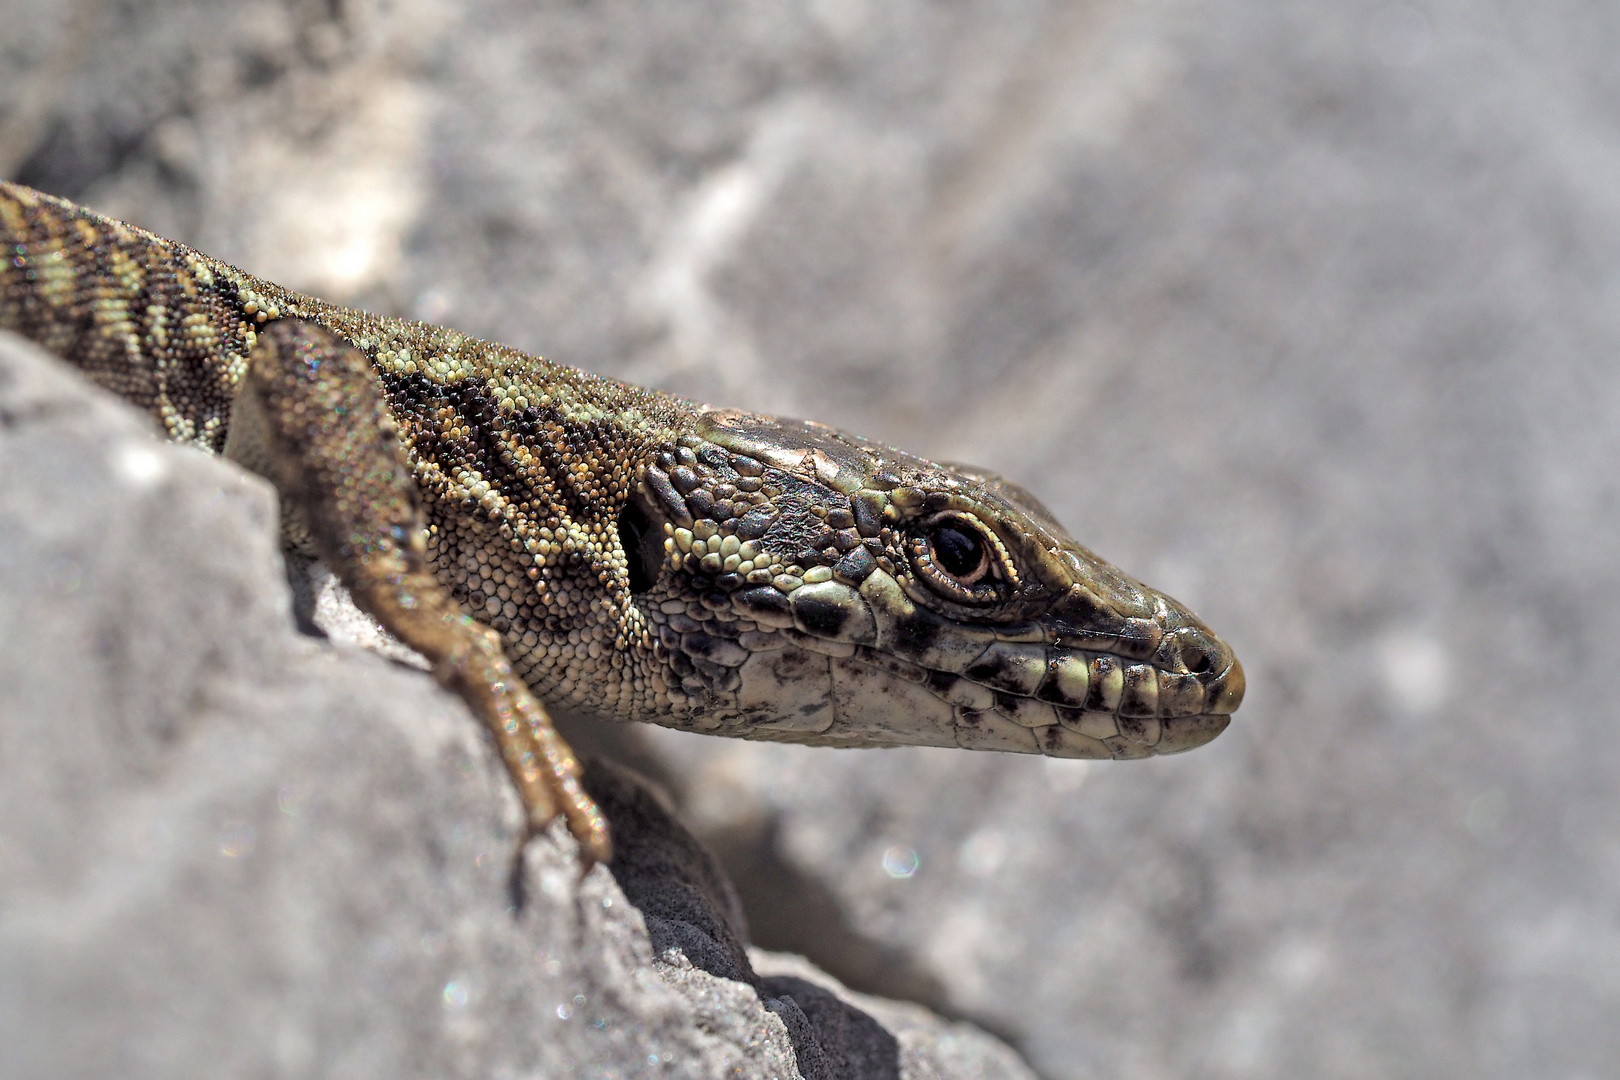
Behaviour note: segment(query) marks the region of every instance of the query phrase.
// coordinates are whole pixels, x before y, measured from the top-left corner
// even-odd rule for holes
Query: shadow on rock
[[[915,962],[907,953],[858,931],[827,884],[806,873],[783,854],[777,835],[779,824],[774,815],[712,829],[699,826],[696,834],[718,865],[729,895],[740,899],[739,935],[758,948],[801,955],[854,991],[919,1003],[943,1017],[969,1021],[993,1032],[994,1023],[981,1016],[963,1017],[950,1001],[940,980]],[[612,724],[564,714],[556,717],[559,730],[582,757],[615,761],[670,794],[678,811],[690,797],[637,725]]]
[[[759,977],[748,959],[746,923],[738,897],[711,854],[676,819],[662,799],[641,780],[622,767],[594,761],[587,768],[584,785],[613,824],[615,852],[609,869],[628,899],[642,912],[655,953],[676,949],[694,966],[712,974],[753,986],[767,1009],[781,1018],[797,1055],[800,1072],[806,1080],[898,1080],[900,1073],[899,1041],[874,1018],[807,980],[791,976]]]

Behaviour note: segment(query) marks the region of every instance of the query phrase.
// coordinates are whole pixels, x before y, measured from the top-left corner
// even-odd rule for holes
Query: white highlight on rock
[[[152,487],[159,483],[169,474],[169,464],[161,448],[144,442],[131,441],[119,444],[112,452],[111,463],[117,475],[132,486],[141,489]]]
[[[1431,715],[1446,703],[1451,690],[1451,660],[1444,643],[1430,632],[1412,628],[1387,632],[1376,644],[1378,669],[1386,692],[1404,713],[1415,717]]]
[[[981,879],[989,877],[999,869],[1006,858],[1008,847],[1007,838],[1004,832],[994,827],[987,826],[977,830],[961,845],[957,855],[958,868],[968,876]]]
[[[428,103],[421,89],[408,79],[373,70],[334,88],[330,125],[319,137],[295,143],[269,139],[253,144],[236,167],[245,179],[239,189],[252,193],[239,219],[247,233],[245,263],[267,278],[326,297],[341,298],[383,281],[402,261],[402,239],[417,219],[427,193],[419,164],[425,157],[420,149],[428,121]]]
[[[727,264],[782,184],[807,151],[808,116],[802,103],[791,101],[763,115],[743,156],[713,172],[693,191],[667,231],[636,295],[639,303],[650,317],[669,326],[674,355],[672,371],[696,365],[722,375],[728,388],[752,385],[762,365],[749,333],[714,294],[709,280],[715,271]]]
[[[1054,794],[1066,795],[1075,793],[1083,786],[1090,771],[1090,760],[1081,758],[1063,758],[1046,756],[1042,760],[1042,771],[1049,791]]]
[[[1302,991],[1328,972],[1332,962],[1332,954],[1326,942],[1315,938],[1291,937],[1281,942],[1272,949],[1267,965],[1268,971],[1272,978],[1290,994]]]

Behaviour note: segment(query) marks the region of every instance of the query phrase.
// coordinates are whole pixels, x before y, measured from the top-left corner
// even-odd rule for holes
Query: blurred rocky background
[[[1620,488],[1620,7],[1572,0],[1268,3],[1251,0],[813,0],[807,3],[478,0],[0,1],[0,173],[137,223],[294,288],[495,338],[566,362],[721,403],[816,418],[928,454],[990,466],[1034,490],[1088,546],[1187,602],[1236,647],[1250,675],[1248,703],[1217,743],[1182,758],[1101,765],[946,751],[839,752],[744,744],[653,730],[597,731],[597,742],[662,781],[729,865],[759,944],[802,952],[858,989],[911,998],[1000,1033],[1048,1080],[1422,1076],[1596,1080],[1620,1062],[1620,738],[1616,734]]]

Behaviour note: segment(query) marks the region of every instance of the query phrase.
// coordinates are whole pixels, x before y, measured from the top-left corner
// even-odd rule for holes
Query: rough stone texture
[[[17,1080],[84,1077],[751,1077],[787,1080],[1031,1080],[1014,1053],[977,1031],[810,983],[820,972],[755,975],[735,898],[710,857],[634,778],[598,766],[588,778],[621,844],[614,863],[580,878],[575,847],[561,827],[528,846],[522,871],[512,874],[520,812],[492,749],[459,704],[420,672],[295,632],[268,487],[213,458],[160,443],[144,421],[20,339],[0,333],[0,1075]]]
[[[1620,743],[1612,737],[1620,578],[1611,542],[1620,512],[1620,385],[1611,374],[1620,336],[1620,90],[1616,7],[1568,0],[1287,5],[1250,0],[1040,0],[534,4],[525,0],[356,4],[194,2],[52,5],[5,0],[0,170],[170,234],[292,286],[439,320],[588,366],[735,405],[810,415],[923,451],[993,466],[1034,489],[1086,543],[1188,602],[1238,648],[1250,675],[1250,697],[1227,735],[1187,758],[1090,768],[973,754],[813,752],[663,736],[621,743],[721,848],[761,944],[799,948],[853,985],[913,996],[1003,1032],[1052,1080],[1123,1077],[1608,1076],[1619,1056]]]

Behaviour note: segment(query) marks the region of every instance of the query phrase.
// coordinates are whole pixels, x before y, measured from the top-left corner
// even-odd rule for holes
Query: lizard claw
[[[529,808],[530,834],[543,829],[560,814],[579,846],[583,872],[587,872],[594,864],[611,862],[612,846],[609,826],[605,816],[580,784],[581,766],[572,751],[553,727],[536,700],[535,705],[540,714],[540,723],[531,722],[530,731],[539,754],[539,792],[545,796],[544,802]],[[530,785],[519,783],[520,792],[530,791]]]

